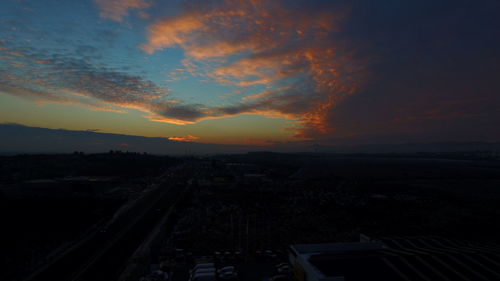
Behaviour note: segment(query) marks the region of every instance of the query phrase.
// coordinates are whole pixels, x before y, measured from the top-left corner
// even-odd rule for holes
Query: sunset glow
[[[496,4],[477,6],[466,1],[450,6],[453,0],[434,5],[429,1],[401,4],[385,1],[363,5],[345,1],[266,1],[262,0],[180,1],[138,0],[32,1],[6,0],[0,3],[2,26],[0,34],[0,121],[38,127],[77,130],[96,128],[102,132],[165,138],[169,140],[225,144],[266,144],[312,141],[323,144],[405,141],[414,138],[422,141],[463,140],[499,140],[500,103],[498,78],[500,55],[493,50],[500,45],[499,24],[483,24],[495,15]]]

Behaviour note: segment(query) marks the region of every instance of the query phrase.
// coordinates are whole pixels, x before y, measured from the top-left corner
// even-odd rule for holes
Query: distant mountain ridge
[[[70,153],[76,151],[81,151],[89,153],[106,152],[110,150],[116,150],[151,153],[156,154],[191,155],[227,153],[243,153],[251,151],[292,152],[354,153],[402,153],[435,152],[482,151],[500,151],[500,142],[445,142],[423,143],[382,144],[344,145],[331,146],[297,142],[283,143],[267,146],[230,145],[175,141],[160,137],[147,137],[98,132],[90,130],[86,131],[79,131],[60,129],[52,129],[26,126],[17,124],[0,124],[0,154],[34,153]]]
[[[407,153],[430,152],[449,152],[482,151],[500,151],[500,142],[433,142],[431,143],[412,143],[390,144],[369,144],[349,146],[317,146],[316,149],[319,152],[357,153]]]
[[[219,153],[227,150],[236,151],[241,147],[234,146],[188,142],[173,141],[166,138],[156,137],[148,137],[107,133],[91,131],[79,131],[60,129],[52,129],[36,127],[31,127],[15,124],[0,124],[0,153],[6,154],[19,153],[70,153],[76,151],[80,151],[89,153],[106,152],[110,150],[115,150],[152,153],[157,154],[169,154],[182,155],[201,154],[213,152]]]

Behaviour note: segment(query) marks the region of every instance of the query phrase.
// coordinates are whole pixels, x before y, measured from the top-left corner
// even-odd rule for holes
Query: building
[[[290,246],[289,256],[290,262],[294,268],[294,273],[298,281],[336,281],[383,280],[387,281],[398,280],[408,281],[419,280],[433,281],[438,280],[500,280],[500,248],[496,245],[479,245],[466,242],[436,237],[386,238],[374,240],[364,236],[362,242],[352,243],[317,244],[299,244]]]

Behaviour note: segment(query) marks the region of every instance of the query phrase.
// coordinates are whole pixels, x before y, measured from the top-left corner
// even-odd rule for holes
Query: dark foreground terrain
[[[239,155],[173,158],[115,152],[96,155],[15,156],[1,158],[1,215],[6,231],[2,232],[2,261],[9,269],[2,272],[1,280],[54,280],[117,280],[124,269],[129,273],[120,280],[135,280],[148,274],[151,268],[167,267],[175,281],[185,281],[190,264],[200,257],[221,260],[237,265],[248,274],[240,279],[247,280],[264,277],[256,268],[269,273],[275,261],[268,263],[268,258],[286,261],[286,248],[291,244],[359,241],[360,234],[370,237],[440,237],[500,245],[500,162],[497,152],[480,152],[367,155],[250,153]],[[175,207],[175,220],[161,220],[183,193],[188,194],[181,207]],[[149,249],[137,257],[136,248]]]
[[[171,167],[178,165],[181,161],[168,157],[161,157],[131,153],[114,152],[105,154],[86,155],[79,153],[68,155],[29,155],[0,157],[0,220],[2,224],[0,235],[0,261],[3,266],[0,275],[0,280],[22,280],[48,266],[54,264],[63,264],[67,271],[74,271],[86,265],[92,257],[119,236],[139,214],[152,208],[151,203],[161,197],[172,186],[159,179]],[[48,278],[36,277],[32,280],[71,280],[68,276],[77,272],[56,272]],[[149,215],[149,223],[141,227],[143,237],[154,223],[156,217]],[[61,269],[54,266],[56,271]]]
[[[347,241],[357,241],[360,233],[371,236],[399,236],[436,235],[459,239],[500,242],[500,224],[498,220],[500,210],[500,161],[490,159],[459,159],[455,154],[438,157],[430,155],[348,155],[250,153],[246,155],[224,156],[201,169],[191,207],[184,213],[170,239],[173,248],[189,249],[200,254],[216,251],[252,251],[276,248],[281,250],[290,244]]]

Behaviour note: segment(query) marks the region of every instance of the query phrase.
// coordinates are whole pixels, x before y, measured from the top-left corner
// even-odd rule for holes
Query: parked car
[[[197,269],[208,268],[214,268],[215,270],[215,266],[214,263],[198,263],[200,264],[196,264],[190,272],[193,272],[199,270]]]
[[[191,275],[189,276],[193,276],[201,274],[216,274],[216,269],[214,268],[199,268],[189,274]]]
[[[225,272],[218,275],[218,276],[220,280],[233,280],[237,279],[238,276],[236,272],[232,271],[234,272]]]
[[[216,279],[215,272],[211,273],[198,273],[190,277],[192,278],[188,279],[191,281],[215,281]]]
[[[217,270],[218,274],[220,274],[230,272],[235,272],[235,267],[233,266],[227,266],[223,267],[221,269]]]
[[[232,280],[237,279],[237,274],[234,266],[227,266],[217,270],[219,279],[224,280]]]
[[[276,266],[278,273],[283,274],[290,274],[292,271],[292,269],[290,265],[286,263],[281,263],[277,265]]]

